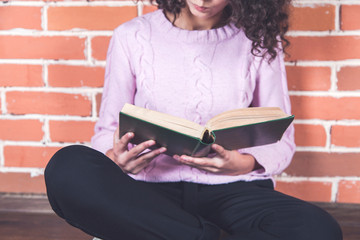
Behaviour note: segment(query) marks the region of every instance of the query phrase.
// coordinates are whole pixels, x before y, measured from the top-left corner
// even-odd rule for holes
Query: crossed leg
[[[341,230],[337,222],[328,213],[316,206],[306,202],[281,193],[273,190],[272,183],[269,179],[268,181],[243,182],[238,182],[224,185],[204,187],[199,192],[199,198],[200,214],[209,220],[213,222],[230,234],[227,240],[315,240],[342,240],[342,235]]]
[[[134,180],[122,172],[119,167],[103,154],[90,148],[76,145],[63,148],[53,156],[45,170],[45,177],[49,202],[56,213],[72,225],[91,235],[107,240],[120,239],[133,240],[158,240],[162,239],[171,240],[193,240],[197,239],[206,240],[218,240],[219,229],[199,216],[191,214],[183,209],[180,201],[174,201],[161,191],[156,189],[156,185]]]

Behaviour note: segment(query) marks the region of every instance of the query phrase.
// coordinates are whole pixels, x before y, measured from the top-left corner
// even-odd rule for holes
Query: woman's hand
[[[179,156],[174,154],[174,158],[184,164],[203,170],[213,173],[227,175],[239,175],[248,173],[256,169],[261,167],[256,161],[252,155],[246,154],[242,154],[235,150],[230,151],[225,149],[221,146],[213,143],[212,148],[217,154],[213,157],[204,157],[200,158],[192,157],[185,155]]]
[[[151,151],[142,153],[142,152],[155,144],[155,140],[149,140],[137,145],[129,150],[128,145],[130,141],[134,136],[134,133],[127,133],[119,139],[119,129],[118,127],[114,135],[114,147],[106,152],[106,155],[111,159],[126,173],[137,174],[147,166],[148,166],[151,161],[160,154],[166,151],[166,148],[162,147]]]

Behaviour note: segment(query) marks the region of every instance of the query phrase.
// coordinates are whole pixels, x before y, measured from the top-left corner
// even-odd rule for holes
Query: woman
[[[49,200],[55,212],[71,224],[95,236],[105,239],[166,239],[171,240],[218,239],[220,228],[230,234],[227,239],[337,240],[342,239],[341,231],[335,220],[324,211],[310,204],[275,191],[273,187],[273,175],[281,173],[289,164],[295,149],[292,125],[286,132],[280,142],[270,145],[230,151],[217,144],[212,145],[215,154],[200,158],[185,156],[168,156],[164,147],[153,150],[147,150],[156,142],[149,140],[135,146],[130,143],[135,134],[129,133],[120,138],[118,131],[118,114],[124,104],[129,103],[182,117],[203,125],[213,116],[230,109],[253,107],[279,107],[290,114],[290,106],[281,43],[288,43],[284,36],[287,29],[287,14],[288,0],[156,0],[160,10],[134,19],[122,25],[115,30],[108,50],[105,82],[99,120],[96,125],[92,145],[96,150],[82,146],[66,147],[55,154],[46,168],[45,175]]]

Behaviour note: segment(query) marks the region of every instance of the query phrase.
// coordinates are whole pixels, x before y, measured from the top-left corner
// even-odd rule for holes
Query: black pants
[[[275,191],[270,180],[249,182],[237,182],[228,184],[208,185],[182,182],[172,183],[150,183],[134,180],[122,172],[120,168],[103,154],[90,148],[82,146],[70,146],[62,149],[53,156],[45,170],[45,177],[49,201],[54,211],[72,225],[91,235],[107,240],[158,240],[162,239],[171,240],[218,240],[220,228],[229,233],[227,240],[273,240],[277,239],[290,240],[342,240],[342,234],[338,224],[331,216],[321,209],[313,205]]]

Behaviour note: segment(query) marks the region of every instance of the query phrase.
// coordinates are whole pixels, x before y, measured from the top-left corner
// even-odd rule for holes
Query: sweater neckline
[[[155,24],[159,29],[161,31],[167,35],[165,36],[185,42],[192,43],[198,42],[201,43],[213,42],[222,41],[231,37],[240,31],[240,29],[236,27],[232,22],[224,26],[217,28],[206,30],[188,30],[179,28],[173,25],[167,18],[162,10],[160,9],[153,12],[153,17],[155,17]]]

